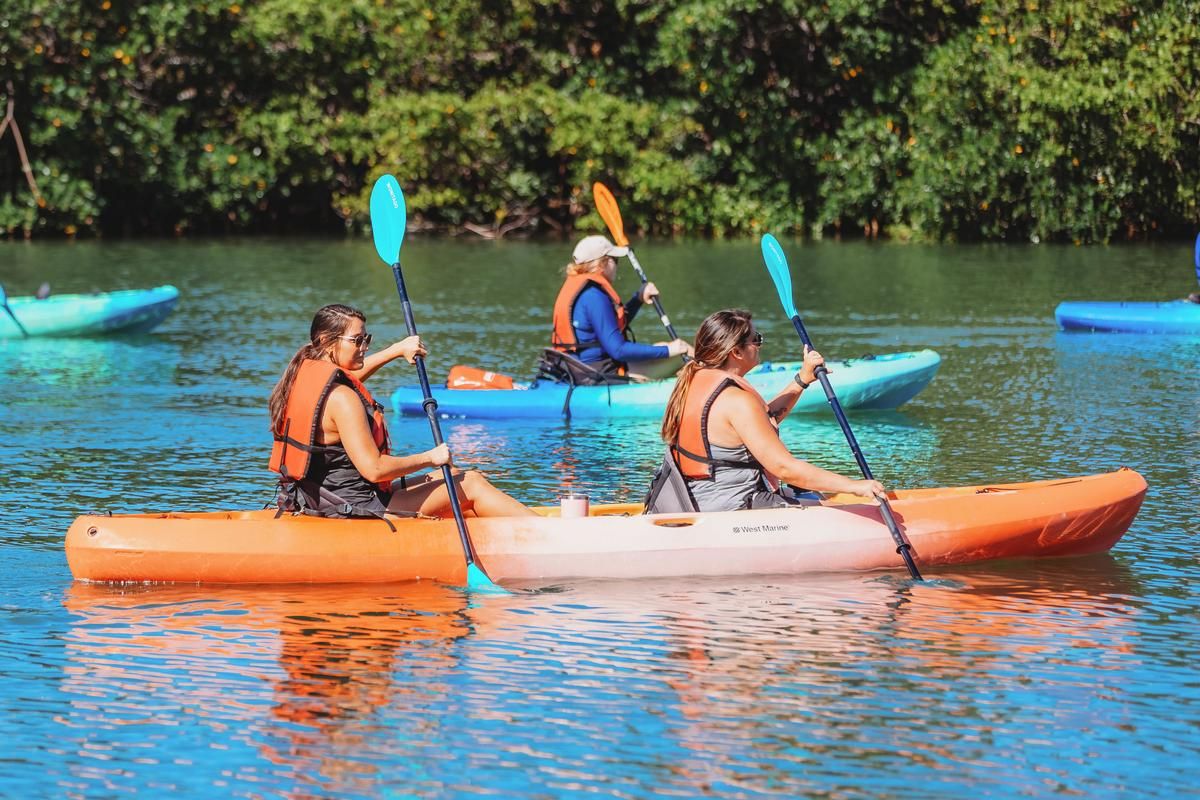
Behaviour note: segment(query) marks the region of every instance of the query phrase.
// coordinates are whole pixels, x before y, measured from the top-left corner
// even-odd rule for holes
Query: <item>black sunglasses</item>
[[[337,338],[352,342],[356,348],[361,348],[365,346],[369,347],[373,338],[372,334],[364,333],[352,337],[348,336],[340,336]]]
[[[755,334],[749,338],[747,343],[759,346],[763,345],[764,338],[761,332],[755,332]]]

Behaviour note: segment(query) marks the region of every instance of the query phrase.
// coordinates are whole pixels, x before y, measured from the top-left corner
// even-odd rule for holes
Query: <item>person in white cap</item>
[[[648,345],[631,341],[629,334],[629,324],[643,304],[648,303],[659,293],[653,282],[646,282],[624,303],[613,285],[617,268],[617,258],[628,255],[628,248],[615,245],[604,236],[592,235],[579,241],[565,270],[566,278],[555,302],[551,346],[605,372],[620,374],[648,374],[658,377],[664,372],[671,373],[679,368],[678,356],[692,354],[691,345],[680,339]]]

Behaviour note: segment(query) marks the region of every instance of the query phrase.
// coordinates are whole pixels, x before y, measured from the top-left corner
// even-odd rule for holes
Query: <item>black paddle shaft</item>
[[[28,338],[29,334],[17,317],[9,305],[7,292],[0,285],[0,305],[10,318],[21,334],[23,338]]]
[[[2,305],[4,309],[21,334],[24,339],[30,337],[27,331],[6,302]]]
[[[819,365],[814,372],[821,385],[864,478],[875,480],[830,383],[824,365]],[[881,514],[897,546],[896,551],[903,559],[913,579],[919,581],[923,580],[916,566],[911,554],[912,547],[898,526],[886,497],[877,497]],[[799,315],[792,316],[792,322],[804,345],[811,350],[815,349]]]
[[[461,542],[468,565],[475,564],[474,554],[467,532],[465,520],[462,514],[460,501],[450,466],[445,464],[441,468]],[[414,359],[423,395],[423,407],[430,424],[435,446],[443,444],[443,437],[437,417],[437,401],[432,395],[423,356],[418,355]],[[400,262],[391,265],[397,288],[401,299],[406,328],[409,336],[417,335],[417,330],[410,302],[402,274]]]
[[[659,318],[671,339],[673,341],[679,338],[657,295],[651,298],[653,306]],[[642,282],[643,286],[649,282],[645,272],[644,272],[631,247],[628,252],[628,256],[631,264],[637,273]]]

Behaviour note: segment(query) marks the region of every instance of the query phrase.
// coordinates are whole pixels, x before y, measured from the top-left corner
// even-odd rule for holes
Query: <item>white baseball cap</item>
[[[581,264],[593,261],[606,256],[617,258],[627,255],[629,251],[627,247],[614,245],[608,238],[600,235],[594,235],[583,238],[575,247],[572,256],[573,263]]]

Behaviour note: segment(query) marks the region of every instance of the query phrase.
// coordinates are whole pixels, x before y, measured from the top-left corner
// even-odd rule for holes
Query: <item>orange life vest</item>
[[[713,458],[707,431],[709,411],[720,393],[731,386],[737,386],[752,395],[762,406],[765,414],[770,408],[756,389],[743,378],[721,370],[709,368],[698,370],[693,376],[688,388],[677,441],[671,445],[680,471],[688,479],[713,479],[715,465],[723,465],[761,469],[771,489],[778,489],[779,481],[754,460],[746,462],[731,462]]]
[[[553,327],[551,343],[553,348],[562,352],[578,353],[583,348],[599,345],[596,341],[579,342],[573,323],[573,310],[578,297],[589,284],[594,284],[603,290],[612,301],[616,315],[619,330],[624,334],[627,326],[625,309],[620,297],[610,282],[599,273],[586,273],[567,276],[556,300],[553,312]]]
[[[300,481],[307,475],[313,451],[321,446],[316,444],[324,405],[334,386],[340,381],[348,383],[360,397],[367,415],[373,439],[381,453],[389,453],[389,444],[383,405],[375,401],[362,382],[326,360],[305,359],[301,364],[289,393],[281,426],[273,431],[274,439],[269,468],[282,476],[285,481]],[[386,491],[390,488],[390,482],[380,482],[378,486]]]

